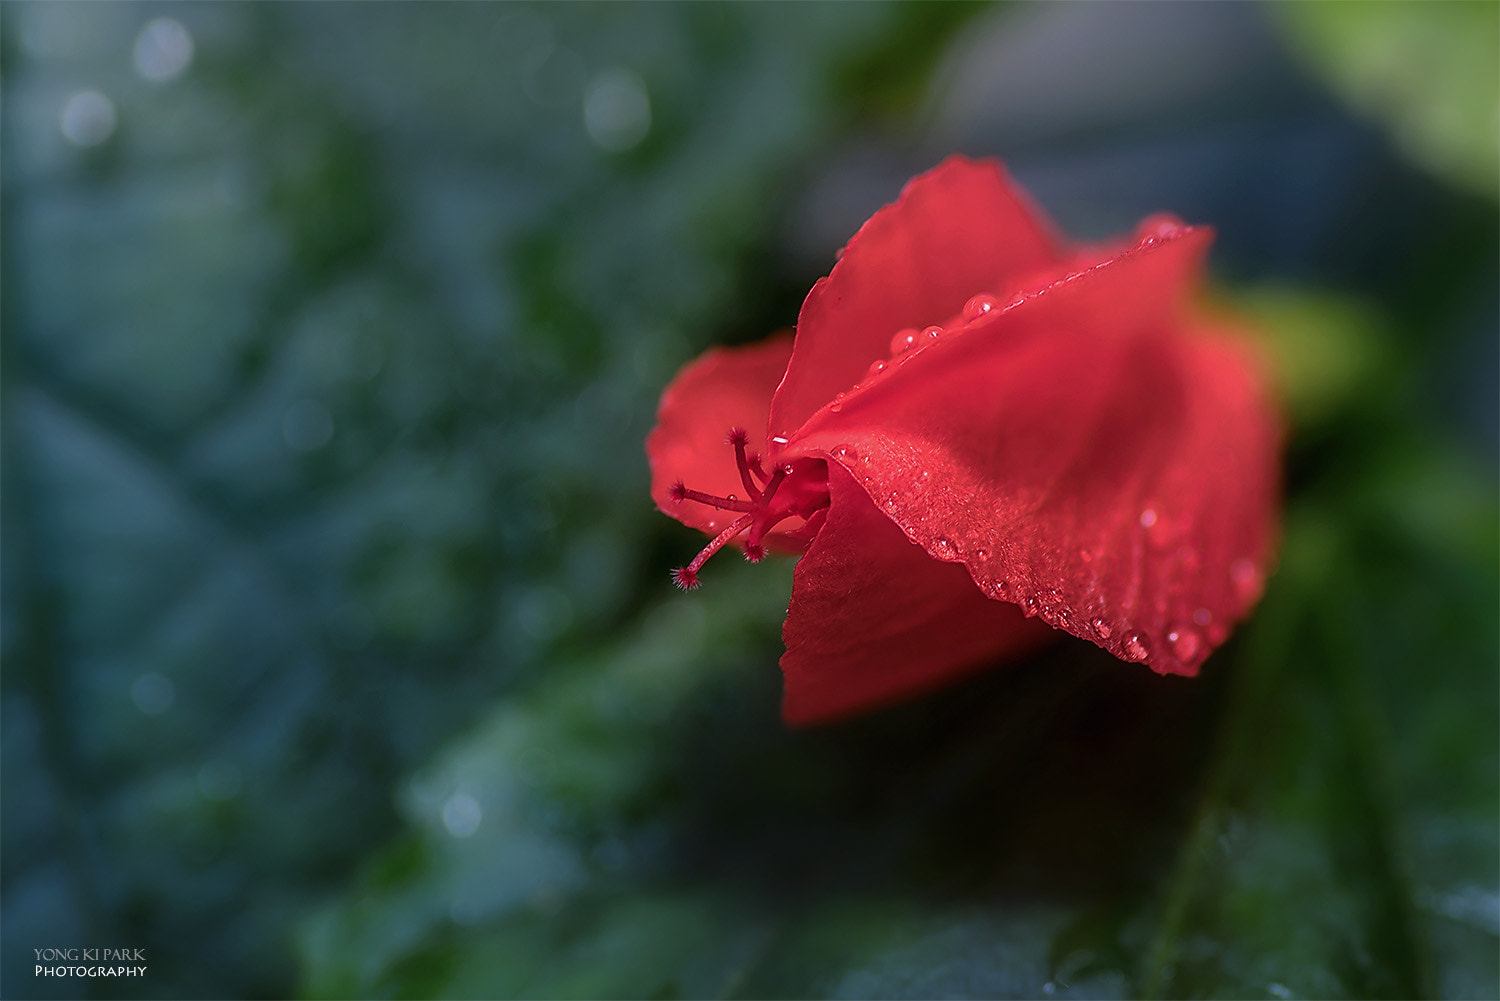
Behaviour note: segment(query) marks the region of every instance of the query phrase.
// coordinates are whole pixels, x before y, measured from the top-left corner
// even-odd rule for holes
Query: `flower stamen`
[[[734,427],[728,434],[729,443],[734,447],[739,475],[749,497],[752,502],[759,502],[761,498],[760,490],[752,477],[746,453],[746,445],[748,441],[748,433],[742,427]]]
[[[829,504],[826,463],[821,459],[806,458],[783,463],[767,476],[758,455],[747,454],[748,435],[740,427],[729,431],[727,442],[735,448],[736,464],[741,480],[750,496],[749,500],[713,495],[690,489],[678,480],[668,491],[673,503],[688,500],[714,507],[744,513],[709,542],[689,564],[672,571],[673,580],[681,589],[690,590],[699,586],[699,572],[706,561],[742,533],[747,533],[743,544],[746,559],[755,564],[765,557],[765,535],[786,519],[794,517],[809,518]]]
[[[732,497],[721,497],[690,489],[679,481],[670,488],[670,497],[675,502],[689,500],[719,509],[746,512],[755,511],[756,503]]]
[[[717,535],[686,567],[673,569],[672,574],[675,583],[684,590],[691,590],[699,587],[698,572],[704,563],[750,525],[753,518],[753,514],[746,514],[737,519]]]

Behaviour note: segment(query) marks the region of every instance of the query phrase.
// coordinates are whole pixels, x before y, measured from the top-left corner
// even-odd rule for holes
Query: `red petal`
[[[1024,277],[1058,260],[1049,226],[996,161],[974,162],[956,156],[906,184],[898,201],[878,211],[851,239],[830,274],[813,286],[799,313],[795,351],[770,412],[776,435],[797,428],[817,409],[860,381],[873,361],[889,357],[892,337],[903,328],[941,324],[957,314],[970,297],[983,292],[999,294],[1002,302]]]
[[[795,568],[793,591],[783,634],[787,650],[780,661],[785,675],[784,719],[790,724],[807,724],[835,718],[939,684],[996,659],[1033,648],[1054,634],[1037,622],[1027,621],[1014,606],[986,599],[962,568],[933,560],[884,516],[847,472],[830,463],[831,502],[825,524]]]
[[[651,495],[660,510],[684,524],[712,535],[729,525],[739,515],[687,500],[673,500],[673,485],[680,483],[700,492],[725,497],[746,498],[728,433],[737,427],[746,431],[748,452],[766,453],[764,430],[770,400],[784,373],[792,346],[792,336],[784,333],[746,346],[712,349],[684,367],[663,392],[655,427],[647,437],[646,448],[652,479]],[[774,549],[801,553],[809,532],[795,519],[765,537]]]
[[[1209,235],[1187,229],[1104,263],[925,348],[889,374],[814,417],[797,435],[792,448],[826,453],[852,471],[891,519],[938,560],[962,561],[986,594],[1034,606],[1047,621],[1129,660],[1147,660],[1157,672],[1190,674],[1256,601],[1273,548],[1279,426],[1267,401],[1259,368],[1235,340],[1189,324],[1179,303],[1195,273]]]

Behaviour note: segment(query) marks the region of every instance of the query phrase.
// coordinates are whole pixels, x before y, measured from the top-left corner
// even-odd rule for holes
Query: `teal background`
[[[1496,433],[1497,230],[1494,151],[1496,6],[1429,4],[1414,22],[1400,5],[1090,4],[992,6],[927,4],[83,4],[63,1],[0,7],[3,544],[0,991],[7,997],[1495,997],[1500,990]],[[1256,615],[1192,682],[1161,679],[1072,640],[939,693],[834,727],[789,733],[778,723],[780,633],[792,564],[714,561],[698,593],[675,593],[667,576],[702,540],[651,508],[642,444],[663,385],[702,349],[782,328],[844,240],[909,177],[955,151],[1000,157],[1072,234],[1103,238],[1160,209],[1218,226],[1217,294],[1260,319],[1291,424],[1282,562]],[[139,981],[37,979],[34,948],[144,948],[150,973]],[[163,17],[187,31],[192,60],[163,79],[163,56],[141,32]]]

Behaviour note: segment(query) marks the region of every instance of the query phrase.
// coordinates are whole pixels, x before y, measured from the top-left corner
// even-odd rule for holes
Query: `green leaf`
[[[1269,359],[1278,394],[1292,424],[1304,429],[1317,429],[1327,422],[1345,416],[1373,394],[1390,393],[1394,379],[1390,332],[1369,305],[1346,296],[1281,287],[1261,287],[1222,293],[1226,305],[1250,321],[1244,328]]]
[[[149,996],[285,996],[296,974],[286,929],[401,829],[389,790],[501,697],[580,651],[602,649],[668,583],[657,547],[667,528],[648,503],[640,448],[661,384],[702,345],[736,325],[749,261],[767,240],[766,199],[840,134],[830,83],[842,61],[895,30],[889,7],[454,6],[437,12],[399,5],[364,11],[231,4],[191,7],[18,3],[4,7],[4,520],[4,806],[2,995],[70,997],[91,989]],[[633,150],[604,149],[591,140],[582,110],[590,85],[632,73],[649,95],[652,128]],[[105,946],[146,950],[149,979],[102,986],[33,976],[32,948]],[[172,80],[148,80],[131,68],[137,34],[155,17],[176,18],[194,41],[191,63]],[[96,145],[75,146],[60,123],[69,98],[97,89],[115,115]],[[640,763],[599,759],[587,767],[628,774]]]
[[[1232,297],[1259,320],[1304,434],[1293,446],[1300,486],[1288,509],[1282,564],[1257,615],[1196,681],[1156,678],[1067,640],[1039,658],[876,716],[817,732],[783,733],[773,721],[775,640],[753,626],[777,620],[787,583],[753,567],[661,605],[621,647],[557,671],[450,748],[403,796],[412,830],[301,934],[307,991],[312,996],[975,997],[1014,996],[1396,997],[1485,995],[1497,982],[1500,768],[1495,636],[1476,627],[1500,599],[1494,490],[1460,457],[1403,422],[1385,334],[1368,308],[1330,296],[1263,292]],[[471,832],[442,823],[454,795],[471,796],[485,820]],[[1373,426],[1381,445],[1314,465],[1336,443]],[[641,716],[643,691],[662,708]]]
[[[1491,198],[1496,197],[1500,165],[1500,93],[1494,83],[1500,76],[1500,9],[1493,3],[1456,0],[1338,0],[1299,0],[1278,5],[1277,12],[1291,37],[1314,64],[1350,102],[1366,114],[1385,123],[1408,156],[1451,179]]]

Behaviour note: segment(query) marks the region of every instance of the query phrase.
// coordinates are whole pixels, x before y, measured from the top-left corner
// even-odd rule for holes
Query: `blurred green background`
[[[1497,421],[1496,4],[937,4],[10,4],[0,9],[3,176],[3,819],[1,992],[7,997],[1494,997],[1500,989]],[[676,594],[667,577],[702,541],[651,508],[642,445],[662,386],[700,350],[784,327],[845,238],[907,178],[955,151],[1000,156],[1073,235],[1101,238],[1158,209],[1217,226],[1219,294],[1261,318],[1291,419],[1282,564],[1257,615],[1192,683],[1158,678],[1073,640],[934,696],[838,726],[792,734],[778,724],[780,633],[792,565],[715,562],[700,592]],[[37,979],[34,948],[144,948],[150,972],[138,981]]]

